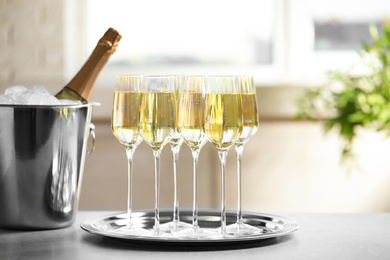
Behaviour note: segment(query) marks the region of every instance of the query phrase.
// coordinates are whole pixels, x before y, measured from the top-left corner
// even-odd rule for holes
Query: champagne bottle
[[[83,103],[88,103],[93,87],[100,72],[110,57],[116,50],[119,42],[122,37],[115,29],[109,28],[103,36],[98,42],[95,48],[91,54],[89,58],[80,70],[71,81],[54,96],[59,99],[77,100]]]

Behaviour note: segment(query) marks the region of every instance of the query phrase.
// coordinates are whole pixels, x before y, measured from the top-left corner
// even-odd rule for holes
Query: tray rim
[[[200,245],[211,244],[218,244],[235,243],[257,241],[275,238],[288,235],[298,230],[299,228],[299,223],[294,219],[276,214],[250,211],[242,211],[243,216],[248,215],[256,216],[259,220],[261,217],[282,220],[285,224],[282,229],[272,233],[261,234],[248,236],[226,237],[219,239],[192,239],[188,238],[184,239],[183,238],[179,239],[175,238],[146,236],[128,235],[105,231],[99,230],[92,225],[93,222],[100,221],[107,219],[117,218],[121,215],[126,214],[125,210],[101,215],[87,219],[81,222],[80,228],[88,233],[104,237],[123,241],[141,243],[174,244],[178,245],[183,244],[196,244]],[[220,216],[220,211],[215,209],[199,209],[198,214],[199,218],[211,214]],[[145,210],[133,210],[134,214],[154,214],[154,209],[147,209]],[[172,213],[172,209],[160,209],[160,215]],[[181,209],[179,214],[192,214],[192,209]],[[232,217],[236,216],[236,211],[227,210],[225,215]]]

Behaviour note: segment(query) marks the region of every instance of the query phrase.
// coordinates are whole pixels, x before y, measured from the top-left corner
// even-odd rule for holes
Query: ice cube
[[[26,89],[28,90],[21,92],[21,94],[19,96],[15,97],[16,99],[20,101],[20,103],[26,105],[31,104],[33,97],[33,92],[34,91]]]
[[[24,92],[28,90],[25,86],[17,85],[18,86],[13,86],[6,89],[4,95],[6,95],[13,98],[17,98],[19,96]]]
[[[49,95],[44,95],[46,96],[42,96],[40,102],[41,105],[56,105],[60,104],[58,100],[58,99],[53,96]]]
[[[51,95],[47,90],[45,87],[37,85],[36,84],[33,88],[33,92],[36,94],[47,95],[47,96],[51,96]]]
[[[14,102],[13,98],[9,96],[5,95],[0,95],[0,104],[13,104]]]
[[[41,105],[46,103],[44,102],[49,103],[46,105],[51,105],[50,103],[45,100],[45,96],[32,92],[31,95],[31,97],[27,100],[26,104],[31,105]]]
[[[32,94],[27,104],[32,105],[56,105],[58,104],[58,100],[47,91],[45,87],[39,86],[35,85],[37,86],[34,86],[31,93],[33,93]]]
[[[82,104],[80,101],[68,100],[63,99],[65,100],[58,100],[57,98],[57,102],[58,101],[60,105],[73,105]]]

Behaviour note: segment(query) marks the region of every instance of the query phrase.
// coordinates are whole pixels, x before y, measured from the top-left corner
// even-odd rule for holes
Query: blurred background
[[[292,120],[297,111],[295,101],[307,88],[320,87],[327,83],[327,70],[359,70],[361,65],[358,53],[362,42],[370,43],[369,24],[380,25],[382,21],[390,18],[390,2],[385,0],[357,1],[347,0],[242,0],[238,1],[206,0],[189,1],[171,0],[0,0],[0,93],[12,85],[42,85],[54,94],[74,76],[89,56],[99,39],[110,26],[116,29],[123,35],[117,51],[111,58],[100,75],[90,100],[100,102],[101,106],[94,109],[92,121],[96,126],[97,140],[95,153],[87,156],[80,197],[79,208],[86,210],[126,210],[127,165],[124,149],[114,137],[110,128],[111,110],[115,76],[121,74],[253,74],[256,83],[260,123],[258,131],[245,147],[243,161],[243,209],[251,211],[288,212],[390,212],[390,141],[377,133],[362,129],[356,144],[361,170],[349,172],[341,165],[340,139],[335,131],[325,135],[321,123]],[[199,161],[199,208],[220,208],[220,179],[219,160],[215,149],[208,143],[201,151]],[[154,180],[152,150],[143,142],[135,152],[133,205],[135,209],[154,208]],[[192,162],[190,149],[183,144],[180,155],[179,190],[180,207],[190,208],[192,204]],[[173,173],[171,152],[168,145],[162,152],[161,193],[161,208],[173,208]],[[227,209],[236,209],[236,172],[235,151],[230,149],[227,166]]]

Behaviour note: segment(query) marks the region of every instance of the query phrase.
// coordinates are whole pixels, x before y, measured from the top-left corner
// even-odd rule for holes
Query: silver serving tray
[[[125,234],[117,231],[126,226],[126,212],[120,212],[88,219],[81,224],[82,229],[93,234],[109,238],[118,239],[129,242],[160,243],[196,243],[201,244],[208,243],[234,243],[246,241],[253,241],[274,238],[284,236],[291,233],[299,228],[298,222],[294,220],[285,217],[269,214],[250,212],[243,212],[244,223],[249,224],[255,227],[261,228],[263,232],[258,234],[237,236],[232,235],[216,238],[179,238],[172,236],[159,236],[147,235]],[[198,215],[198,222],[201,229],[208,230],[213,230],[220,228],[221,222],[220,212],[216,210],[199,210]],[[132,218],[133,227],[138,228],[142,228],[152,230],[154,225],[154,210],[148,210],[144,211],[133,211]],[[172,221],[172,210],[160,210],[160,224]],[[192,223],[192,210],[180,210],[180,221],[188,223]],[[226,215],[227,219],[227,225],[235,223],[236,219],[236,212],[231,211],[227,211]]]

